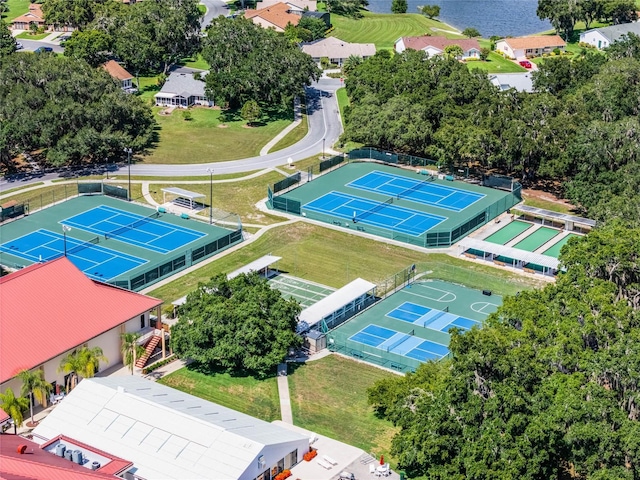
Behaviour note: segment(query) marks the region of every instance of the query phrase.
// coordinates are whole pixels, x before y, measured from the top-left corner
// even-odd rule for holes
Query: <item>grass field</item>
[[[275,377],[259,380],[252,377],[237,377],[224,373],[206,374],[187,368],[183,368],[159,380],[163,384],[196,396],[270,422],[280,418],[280,409],[276,378]]]
[[[254,242],[245,245],[240,249],[152,291],[146,293],[166,301],[172,301],[185,295],[196,288],[199,283],[206,282],[216,274],[230,272],[266,254],[281,256],[277,268],[290,274],[338,289],[358,277],[374,282],[380,282],[413,263],[423,263],[432,272],[429,277],[455,282],[474,288],[488,288],[501,295],[514,294],[521,290],[544,285],[544,281],[521,276],[504,269],[470,262],[443,254],[427,254],[330,229],[299,221],[293,224],[271,229]]]
[[[46,32],[38,34],[33,34],[30,32],[24,32],[14,37],[18,39],[37,40],[41,40],[45,38],[51,34],[51,32]]]
[[[364,12],[364,18],[355,19],[332,14],[331,19],[334,29],[330,34],[346,42],[365,43],[374,43],[378,49],[383,48],[392,49],[395,41],[401,36],[417,36],[427,33],[446,36],[450,38],[461,38],[461,35],[438,30],[456,31],[453,27],[438,21],[429,19],[422,15],[416,14],[381,14]]]
[[[293,145],[303,139],[308,134],[308,122],[306,106],[304,97],[301,100],[301,123],[295,127],[283,138],[270,149],[269,153],[278,151]]]
[[[268,215],[258,210],[254,205],[260,200],[266,197],[266,184],[272,184],[284,178],[280,173],[274,171],[247,180],[213,185],[213,205],[215,209],[219,209],[240,215],[244,223],[270,224],[284,219],[277,216],[277,211],[272,215]],[[209,195],[210,191],[210,185],[208,181],[202,184],[190,184],[184,187],[207,196],[200,200],[206,204],[210,203]],[[150,193],[158,203],[162,203],[163,197],[162,188],[166,188],[167,184],[150,184]],[[208,210],[202,212],[203,217],[208,217]]]
[[[385,459],[395,466],[395,460],[390,455],[391,439],[398,430],[389,422],[375,417],[367,401],[366,389],[379,379],[393,377],[394,374],[335,355],[332,355],[299,367],[289,376],[289,384],[294,424],[317,433],[345,442],[377,455],[384,454]]]
[[[292,110],[288,115],[273,119],[261,126],[248,128],[242,119],[227,120],[223,111],[204,107],[191,108],[192,121],[185,121],[182,115],[183,111],[179,109],[167,116],[159,115],[160,107],[154,107],[154,117],[159,125],[159,142],[144,159],[144,163],[161,164],[182,164],[225,161],[257,156],[261,148],[292,121]]]
[[[10,20],[27,12],[28,12],[29,4],[31,3],[30,0],[8,0],[6,5],[7,9],[5,13],[2,17]]]
[[[341,117],[344,123],[344,109],[350,105],[350,101],[347,94],[346,88],[342,87],[336,91],[336,97],[338,104]]]

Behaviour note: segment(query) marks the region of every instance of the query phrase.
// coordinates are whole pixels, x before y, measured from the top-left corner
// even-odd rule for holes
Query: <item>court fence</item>
[[[78,182],[78,194],[102,194],[125,200],[129,200],[129,190],[123,187],[112,185],[101,182]]]
[[[46,191],[24,200],[25,210],[25,214],[33,213],[46,207],[51,206],[75,197],[78,195],[74,184],[61,184],[53,187]]]
[[[406,154],[392,152],[373,147],[362,147],[362,148],[351,150],[348,154],[349,159],[371,159],[394,165],[406,165],[414,167],[419,166],[425,167],[428,166],[438,166],[438,161]]]
[[[26,203],[22,203],[18,204],[12,202],[1,207],[0,208],[0,222],[4,222],[5,220],[17,217],[25,214],[26,210]]]

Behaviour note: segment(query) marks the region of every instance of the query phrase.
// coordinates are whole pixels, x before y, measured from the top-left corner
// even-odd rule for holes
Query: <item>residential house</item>
[[[366,59],[376,54],[376,48],[374,44],[369,44],[351,43],[345,42],[335,37],[329,37],[302,45],[302,51],[311,56],[316,63],[320,64],[322,58],[328,58],[330,63],[342,66],[345,60],[351,56],[354,56]]]
[[[171,73],[159,92],[154,95],[156,106],[174,107],[187,108],[194,105],[213,106],[214,102],[207,97],[205,91],[205,84],[204,77],[208,72],[199,72],[202,78],[198,79],[192,72],[185,72],[175,71]]]
[[[125,92],[130,93],[134,93],[138,90],[133,83],[133,75],[124,69],[120,64],[113,60],[109,60],[101,66],[109,73],[109,75],[117,81],[118,81],[121,87]]]
[[[136,477],[148,480],[218,479],[271,480],[279,473],[298,464],[309,450],[310,440],[309,436],[250,416],[141,377],[124,375],[85,379],[40,422],[33,432],[35,441],[48,443],[62,435],[132,462]]]
[[[521,59],[537,57],[553,51],[557,49],[564,51],[567,43],[558,35],[545,35],[543,36],[536,36],[513,38],[505,38],[496,42],[496,51],[501,52],[508,58],[513,59]]]
[[[580,42],[589,44],[599,49],[605,49],[623,36],[631,33],[640,36],[640,23],[637,22],[615,25],[588,30],[580,34]]]
[[[15,18],[11,22],[11,29],[16,30],[30,30],[32,24],[39,28],[46,28],[46,24],[44,19],[44,15],[41,8],[41,5],[32,3],[29,6],[28,12]]]
[[[130,291],[88,278],[66,256],[44,263],[37,263],[0,278],[0,392],[9,387],[15,392],[20,392],[22,384],[17,375],[22,370],[42,369],[46,381],[52,384],[54,394],[67,384],[68,374],[59,371],[61,361],[66,355],[83,346],[101,348],[107,360],[100,363],[100,370],[121,363],[121,334],[127,332],[138,332],[142,334],[141,343],[152,341],[165,347],[165,333],[155,328],[163,328],[155,322],[161,317],[161,300]]]
[[[280,2],[268,7],[254,10],[249,8],[245,12],[245,17],[252,20],[253,23],[264,28],[272,28],[279,32],[283,32],[288,24],[296,26],[299,22],[301,17],[300,13],[293,13],[290,7],[284,3]]]
[[[401,53],[407,49],[411,49],[419,51],[425,51],[430,57],[443,54],[447,46],[454,45],[460,46],[463,51],[462,60],[473,58],[479,58],[480,54],[480,45],[476,39],[450,39],[445,37],[424,35],[423,36],[407,37],[402,37],[395,41],[394,48],[397,53]]]
[[[525,72],[521,73],[497,74],[489,74],[489,78],[490,82],[502,91],[506,91],[512,88],[519,92],[523,92],[530,93],[534,91],[532,78],[530,72]]]
[[[296,11],[300,12],[304,11],[317,12],[317,0],[262,0],[256,4],[257,9],[262,9],[270,7],[275,5],[279,3],[283,3],[287,5],[292,12]]]

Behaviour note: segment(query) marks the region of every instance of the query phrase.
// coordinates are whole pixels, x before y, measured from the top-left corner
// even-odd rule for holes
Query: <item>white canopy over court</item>
[[[163,196],[163,203],[167,202],[166,198],[167,194],[175,196],[173,200],[182,198],[187,200],[187,203],[190,209],[194,210],[194,200],[206,197],[206,195],[184,189],[177,187],[170,187],[168,188],[162,188]],[[182,201],[179,205],[185,206]]]

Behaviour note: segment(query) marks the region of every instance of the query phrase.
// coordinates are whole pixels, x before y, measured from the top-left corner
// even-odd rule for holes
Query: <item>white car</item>
[[[16,42],[16,50],[19,50],[24,48],[24,47],[20,42]]]

